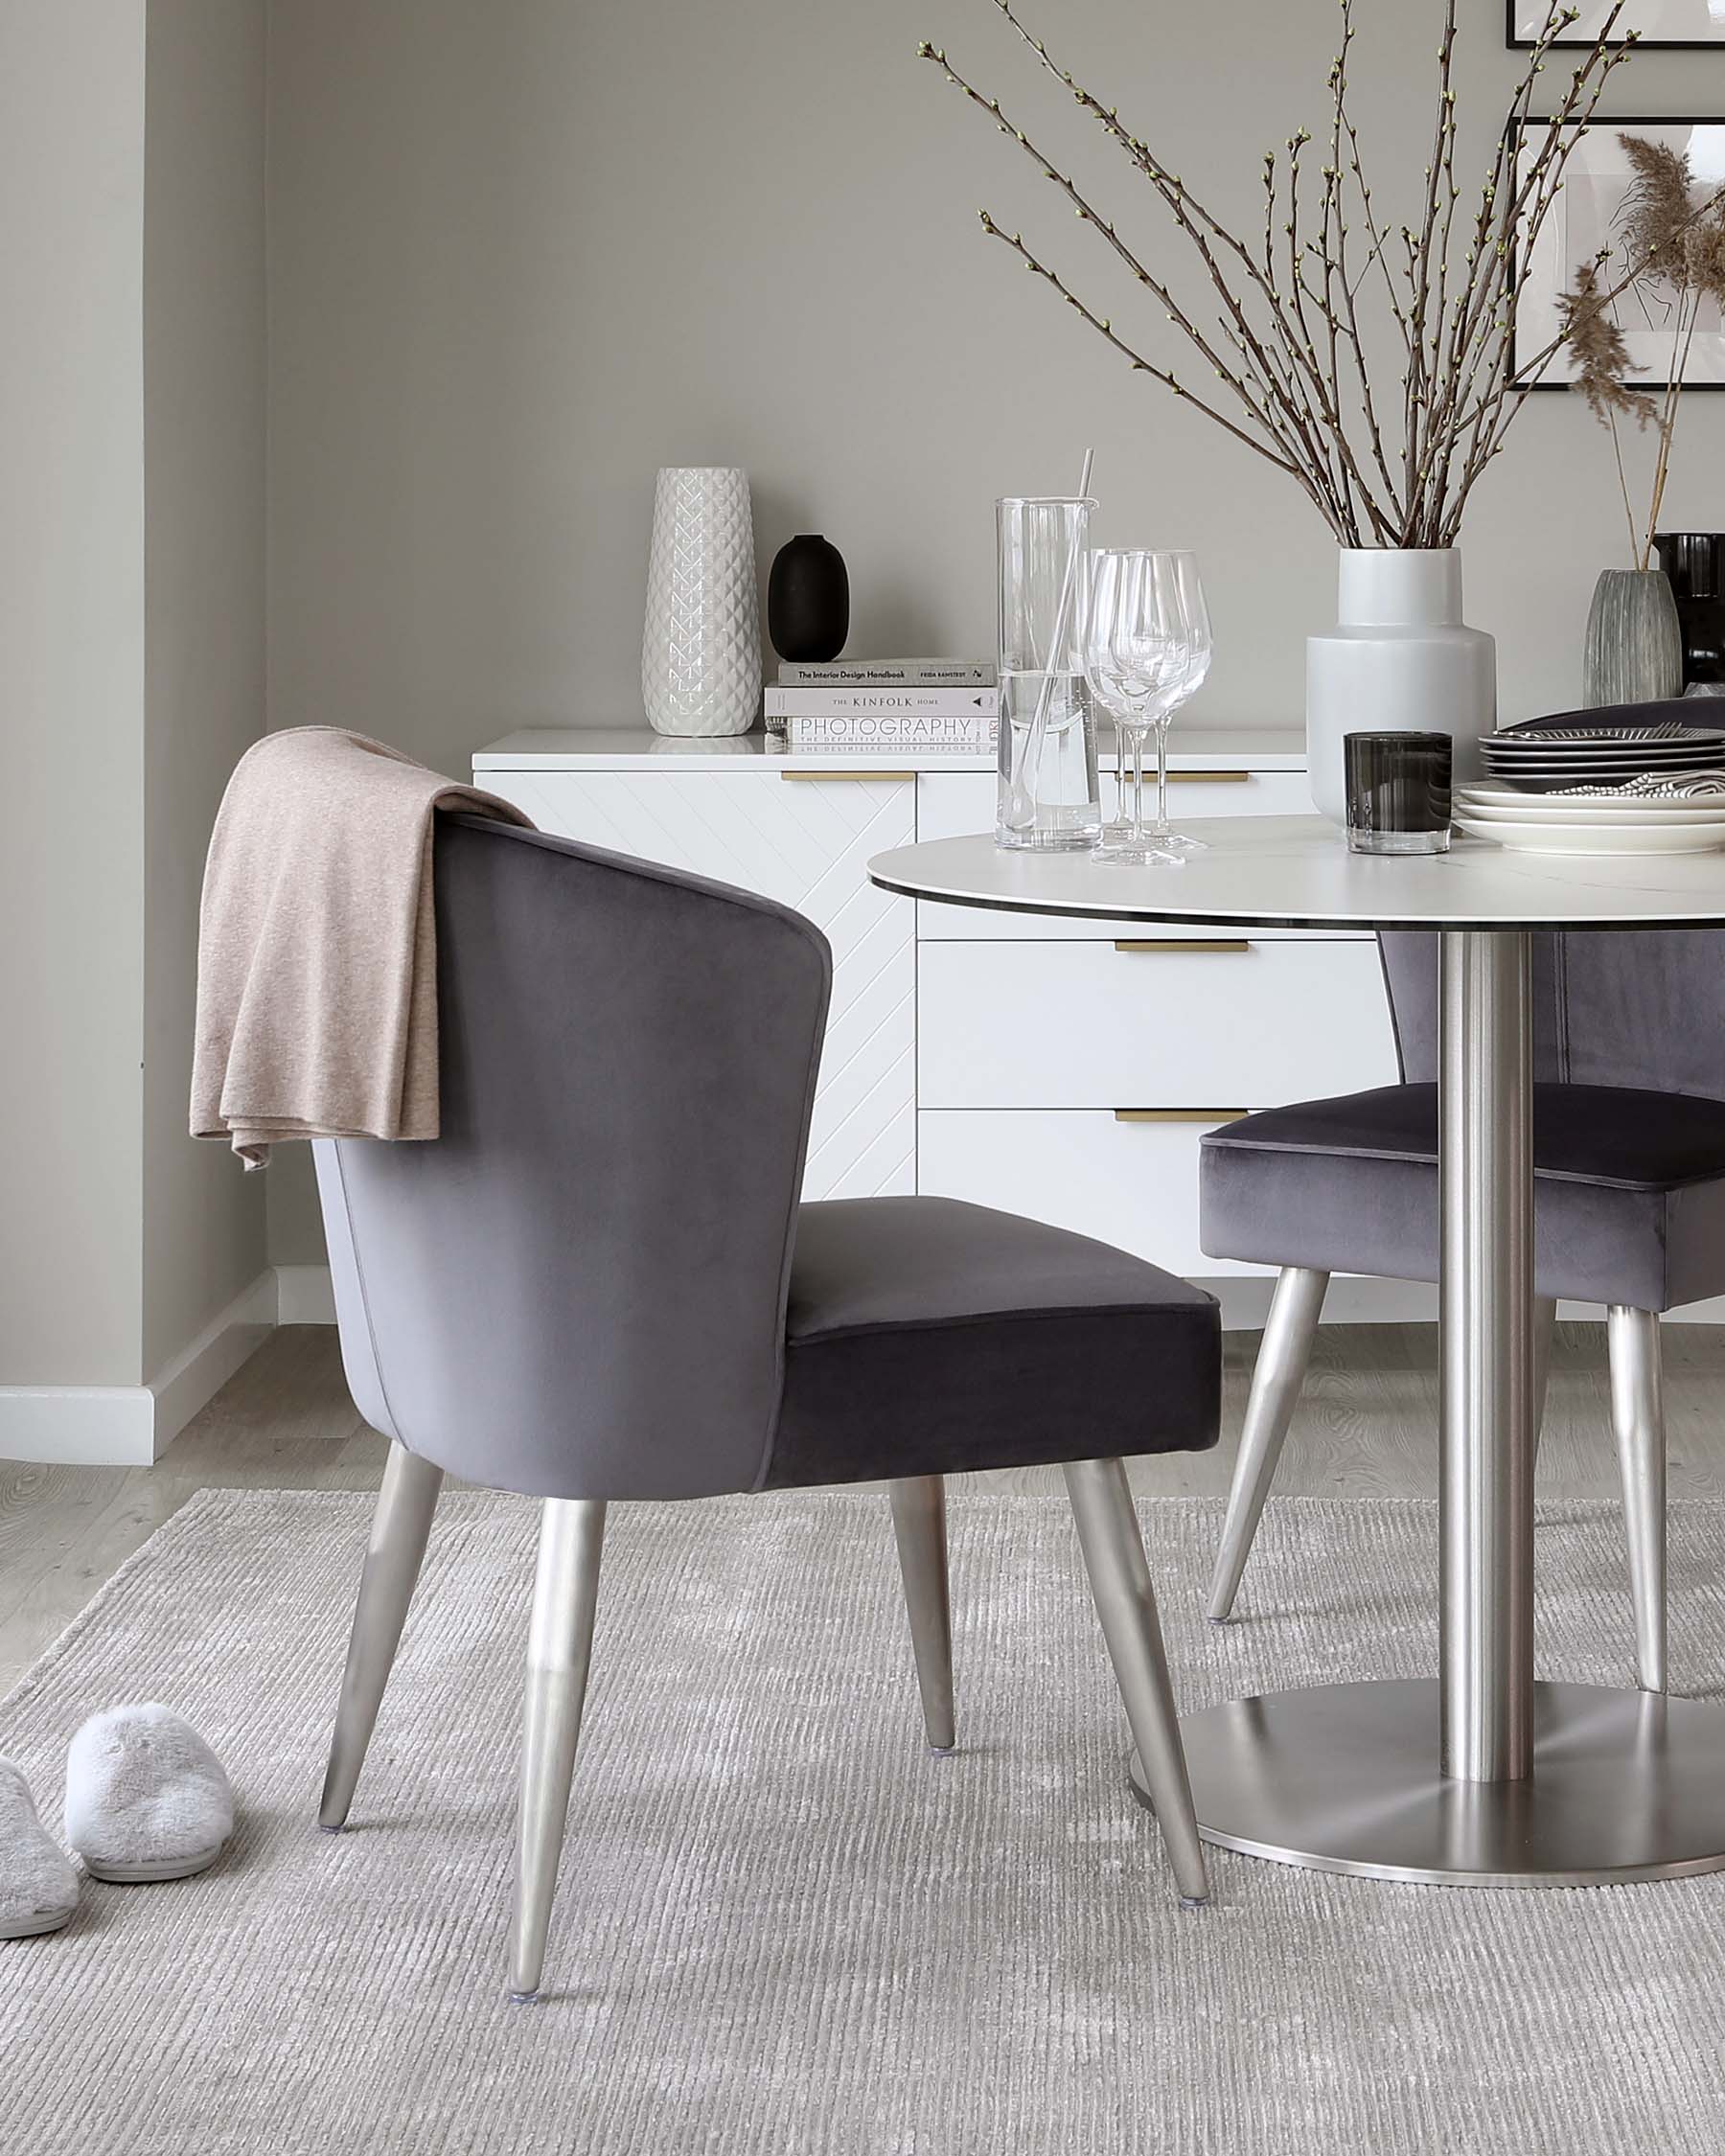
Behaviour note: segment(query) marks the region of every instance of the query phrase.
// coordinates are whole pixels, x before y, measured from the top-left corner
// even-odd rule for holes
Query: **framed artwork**
[[[1582,138],[1569,160],[1560,195],[1531,251],[1516,264],[1512,362],[1515,378],[1560,332],[1562,295],[1573,287],[1577,266],[1621,242],[1621,217],[1633,173],[1619,138],[1623,132],[1665,144],[1687,156],[1698,189],[1725,189],[1725,121],[1622,118],[1574,124]],[[1647,280],[1621,295],[1612,306],[1630,358],[1638,370],[1624,378],[1637,388],[1656,391],[1668,385],[1674,352],[1675,292],[1661,280]],[[1686,388],[1725,388],[1725,323],[1716,301],[1704,300],[1681,378]],[[1561,350],[1536,388],[1564,389],[1576,371],[1570,354]],[[1549,122],[1529,120],[1520,131],[1542,135]]]
[[[1627,0],[1612,42],[1622,42],[1626,34],[1638,32],[1641,46],[1690,49],[1725,47],[1725,0]],[[1507,41],[1512,47],[1529,48],[1536,43],[1549,18],[1547,0],[1507,0]],[[1580,7],[1577,20],[1559,33],[1553,45],[1594,45],[1610,14],[1610,0],[1570,0]]]

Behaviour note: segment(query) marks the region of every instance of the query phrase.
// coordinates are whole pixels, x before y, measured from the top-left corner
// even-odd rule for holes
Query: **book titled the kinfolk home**
[[[769,686],[763,695],[768,718],[813,716],[920,716],[955,718],[980,723],[997,716],[999,693],[995,688]]]

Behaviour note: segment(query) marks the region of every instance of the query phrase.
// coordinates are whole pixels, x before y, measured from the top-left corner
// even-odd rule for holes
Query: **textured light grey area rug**
[[[146,1546],[0,1709],[0,1747],[24,1762],[55,1825],[65,1741],[91,1708],[156,1696],[189,1713],[230,1765],[243,1815],[227,1860],[202,1879],[148,1889],[91,1886],[70,1932],[0,1949],[0,2147],[18,2156],[538,2152],[880,2156],[1157,2150],[1162,2156],[1425,2156],[1712,2150],[1725,2145],[1725,1880],[1538,1894],[1391,1887],[1216,1855],[1214,1908],[1178,1912],[1153,1827],[1125,1794],[1121,1725],[1062,1503],[1006,1496],[953,1503],[961,1754],[942,1762],[924,1753],[884,1500],[854,1494],[613,1511],[593,1683],[543,2006],[512,2009],[502,1998],[519,1684],[536,1508],[489,1496],[447,1500],[349,1835],[319,1836],[313,1810],[369,1502],[339,1494],[213,1493],[198,1499]],[[1423,1674],[1434,1665],[1435,1512],[1423,1503],[1282,1500],[1271,1503],[1240,1623],[1218,1634],[1199,1617],[1219,1508],[1183,1501],[1142,1507],[1182,1697],[1191,1705],[1322,1674]],[[1579,1503],[1548,1510],[1540,1527],[1543,1674],[1626,1683],[1630,1626],[1615,1512]],[[1715,1689],[1725,1669],[1725,1505],[1698,1503],[1673,1517],[1678,1685]]]

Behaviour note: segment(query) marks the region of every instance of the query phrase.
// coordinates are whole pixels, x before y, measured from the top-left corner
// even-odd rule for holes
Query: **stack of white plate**
[[[1725,728],[1669,722],[1655,727],[1585,730],[1508,730],[1482,737],[1481,749],[1487,776],[1534,794],[1583,785],[1620,785],[1642,775],[1725,768]]]
[[[1539,796],[1509,786],[1484,784],[1458,789],[1454,798],[1454,819],[1463,831],[1513,850],[1571,855],[1642,855],[1712,851],[1725,846],[1725,795],[1687,799],[1664,796]]]

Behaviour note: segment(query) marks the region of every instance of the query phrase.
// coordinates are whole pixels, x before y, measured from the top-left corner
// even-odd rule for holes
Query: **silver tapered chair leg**
[[[1195,1906],[1208,1899],[1208,1878],[1151,1578],[1124,1466],[1117,1457],[1067,1463],[1064,1473],[1091,1588],[1141,1770],[1184,1905]]]
[[[1207,1612],[1212,1622],[1224,1622],[1230,1614],[1293,1414],[1299,1402],[1329,1277],[1326,1272],[1288,1266],[1278,1275],[1254,1371]]]
[[[890,1486],[890,1503],[928,1744],[936,1753],[952,1752],[955,1742],[945,1490],[941,1476],[926,1476],[893,1480]]]
[[[1555,1297],[1535,1297],[1533,1305],[1533,1405],[1532,1427],[1534,1455],[1536,1459],[1543,1430],[1547,1399],[1557,1306]]]
[[[569,1794],[587,1686],[607,1507],[603,1501],[551,1500],[543,1502],[528,1648],[509,1988],[512,2001],[527,2004],[538,1997],[566,1821]]]
[[[444,1477],[444,1472],[394,1443],[386,1460],[358,1593],[319,1812],[319,1824],[327,1831],[339,1831],[346,1823],[421,1568]]]
[[[1642,1689],[1663,1693],[1667,1688],[1667,1466],[1659,1318],[1655,1312],[1612,1305],[1608,1312],[1608,1341],[1613,1425],[1619,1455],[1636,1634],[1639,1679]]]

